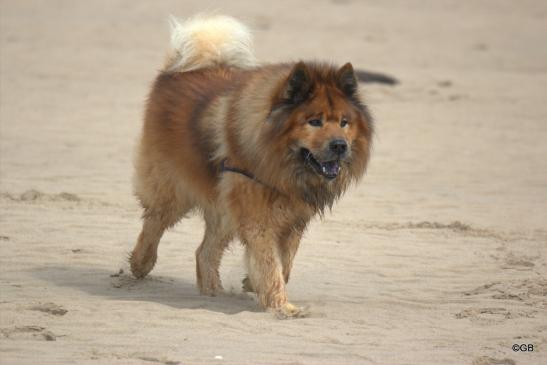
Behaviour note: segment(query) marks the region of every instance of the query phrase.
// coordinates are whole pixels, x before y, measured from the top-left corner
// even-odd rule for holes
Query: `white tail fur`
[[[172,50],[167,60],[165,70],[173,72],[183,72],[220,65],[244,68],[256,66],[256,60],[252,51],[252,37],[247,27],[232,17],[221,15],[214,16],[197,16],[183,22],[182,23],[172,16],[169,20],[171,28],[171,46]]]

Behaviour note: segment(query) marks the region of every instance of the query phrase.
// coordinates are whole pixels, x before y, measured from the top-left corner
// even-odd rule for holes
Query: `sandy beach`
[[[538,365],[547,363],[547,52],[547,4],[542,1],[392,1],[312,0],[266,2],[254,1],[3,1],[0,8],[0,364],[407,364]],[[396,86],[367,83],[359,85],[377,123],[374,150],[367,174],[322,220],[314,220],[304,237],[287,290],[294,304],[309,307],[309,317],[283,321],[259,310],[254,298],[240,290],[244,272],[241,246],[236,242],[224,258],[221,274],[227,294],[215,298],[199,296],[195,283],[195,251],[203,234],[203,222],[196,216],[183,221],[163,237],[155,270],[144,280],[133,279],[128,273],[127,257],[140,230],[140,209],[132,194],[133,154],[141,128],[144,103],[150,85],[164,61],[169,37],[166,18],[171,14],[184,18],[208,10],[235,16],[253,28],[257,58],[264,63],[316,58],[342,64],[350,60],[356,68],[389,74],[400,81]],[[534,351],[513,351],[513,344],[522,345]]]

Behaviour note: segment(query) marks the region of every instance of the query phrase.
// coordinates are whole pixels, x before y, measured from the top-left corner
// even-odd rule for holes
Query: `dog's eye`
[[[343,118],[340,123],[340,126],[343,128],[347,126],[348,124],[348,120],[344,118]]]
[[[319,119],[312,119],[314,120],[309,120],[308,123],[309,124],[312,126],[317,127],[321,127],[322,125],[322,121]]]

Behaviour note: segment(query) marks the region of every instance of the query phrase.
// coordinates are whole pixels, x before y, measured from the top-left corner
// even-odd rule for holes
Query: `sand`
[[[298,1],[257,2],[157,1],[13,1],[2,1],[0,12],[0,364],[17,364],[543,364],[547,363],[547,110],[547,5],[541,1]],[[396,87],[366,83],[362,88],[377,122],[374,152],[367,175],[324,219],[314,221],[304,238],[288,288],[293,303],[309,307],[310,317],[283,321],[257,309],[255,299],[239,290],[243,273],[241,248],[235,243],[223,262],[222,275],[227,295],[214,298],[198,296],[195,284],[194,253],[204,228],[198,216],[184,221],[163,237],[157,266],[149,278],[138,282],[127,275],[126,259],[140,229],[140,210],[131,192],[132,158],[141,123],[143,104],[150,84],[163,61],[168,40],[167,17],[171,13],[183,17],[205,10],[218,10],[238,17],[254,27],[258,59],[270,62],[305,59],[325,59],[340,63],[350,61],[358,68],[388,73],[401,81]],[[535,351],[512,351],[512,344],[532,344]]]

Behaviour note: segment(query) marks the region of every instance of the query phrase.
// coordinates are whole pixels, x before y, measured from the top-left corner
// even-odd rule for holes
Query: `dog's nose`
[[[347,144],[345,140],[340,139],[336,139],[331,141],[329,146],[331,150],[335,153],[339,155],[342,155],[346,153],[347,149]]]

